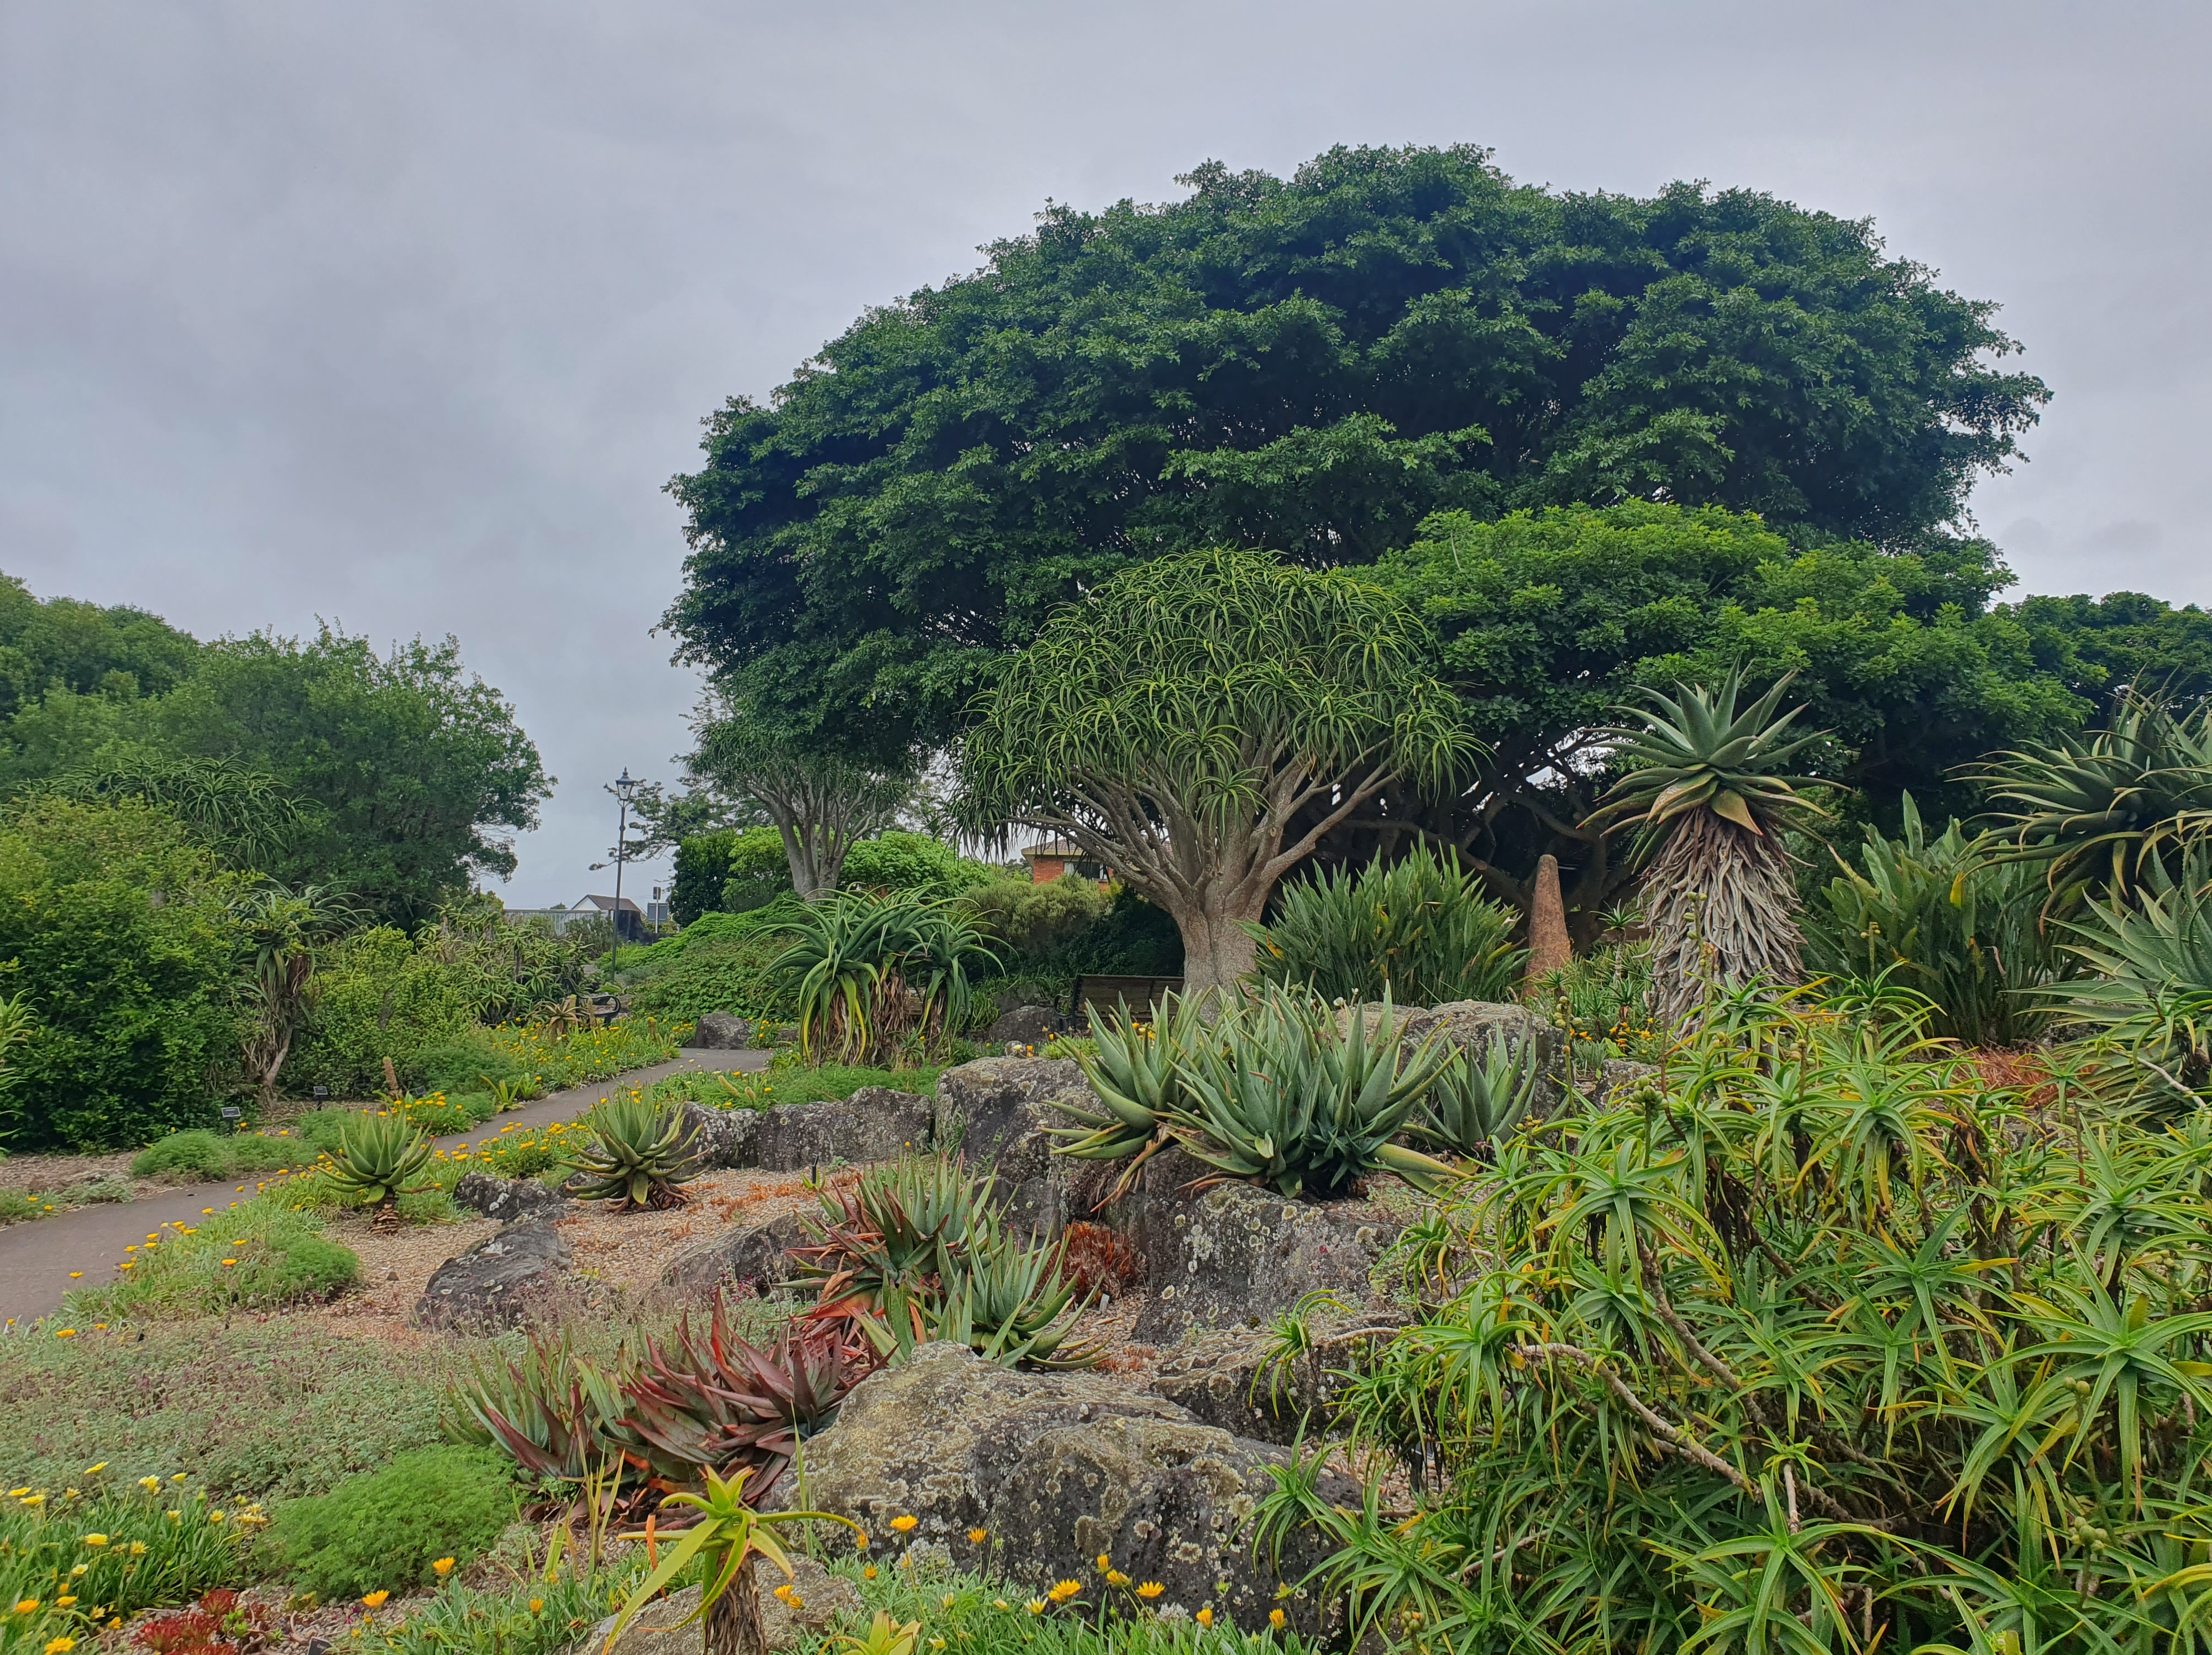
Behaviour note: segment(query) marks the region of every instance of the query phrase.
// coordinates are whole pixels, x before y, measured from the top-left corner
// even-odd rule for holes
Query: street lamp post
[[[627,807],[633,799],[638,783],[629,776],[625,765],[613,788],[619,801],[617,836],[615,862],[617,874],[612,916],[613,945],[610,958],[610,970],[618,967],[619,961],[621,906],[623,863],[625,859],[627,831]]]

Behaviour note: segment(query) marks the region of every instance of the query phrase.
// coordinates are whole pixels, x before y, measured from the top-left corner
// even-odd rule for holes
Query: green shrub
[[[283,1074],[283,1088],[295,1097],[320,1083],[338,1098],[375,1096],[385,1090],[384,1060],[390,1057],[405,1085],[417,1076],[420,1056],[459,1038],[477,1023],[469,972],[395,928],[378,927],[348,938],[330,951],[310,987],[307,1014]]]
[[[27,1039],[9,1056],[11,1083],[0,1096],[0,1132],[11,1149],[94,1151],[141,1145],[171,1129],[215,1124],[217,1105],[209,1079],[236,1066],[238,1025],[231,992],[236,928],[228,902],[240,885],[166,813],[132,800],[92,806],[38,797],[0,818],[0,958],[15,965],[8,985],[26,994],[33,1022]]]
[[[1042,885],[1011,873],[995,876],[967,890],[960,898],[987,936],[1006,946],[1003,952],[1029,959],[1039,958],[1069,943],[1105,919],[1112,906],[1112,897],[1095,882],[1070,873]]]
[[[349,1478],[328,1494],[293,1501],[278,1509],[267,1537],[276,1562],[289,1580],[329,1601],[348,1601],[377,1591],[404,1591],[434,1583],[433,1562],[450,1555],[464,1565],[486,1550],[516,1513],[516,1494],[502,1457],[484,1450],[440,1445],[404,1452],[380,1469]]]
[[[284,1167],[297,1167],[304,1153],[303,1145],[289,1134],[289,1129],[275,1132],[251,1132],[229,1135],[219,1140],[228,1158],[229,1166],[224,1176],[264,1172]]]
[[[1515,916],[1483,897],[1478,876],[1460,867],[1455,855],[1440,859],[1424,844],[1397,862],[1319,871],[1283,887],[1274,922],[1253,931],[1259,943],[1255,972],[1263,982],[1310,984],[1325,1000],[1379,1001],[1387,993],[1401,1006],[1431,1006],[1461,1001],[1504,1001],[1512,999],[1527,954],[1510,943]]]
[[[132,1159],[130,1168],[134,1177],[150,1177],[181,1172],[205,1181],[228,1177],[233,1160],[222,1138],[208,1129],[191,1129],[173,1133],[155,1141]]]
[[[189,1228],[173,1224],[166,1238],[133,1253],[112,1285],[81,1289],[67,1295],[67,1314],[80,1321],[189,1317],[245,1310],[271,1310],[306,1299],[326,1298],[356,1281],[360,1263],[355,1253],[323,1236],[319,1215],[295,1208],[300,1195],[283,1187]]]
[[[1925,997],[1929,1006],[1929,1032],[1973,1044],[2011,1045],[2033,1037],[2051,1019],[2050,1001],[2039,992],[2059,976],[2058,957],[2039,911],[2045,894],[2043,869],[2023,862],[1996,864],[1954,818],[1941,836],[1929,836],[1911,794],[1905,794],[1899,836],[1893,840],[1871,825],[1866,830],[1857,870],[1844,863],[1822,894],[1825,908],[1806,913],[1806,959],[1814,969],[1844,979],[1888,979]]]
[[[638,1013],[693,1022],[710,1013],[726,1013],[754,1019],[771,1017],[787,1020],[796,1016],[796,999],[774,968],[786,945],[781,939],[755,935],[725,939],[708,937],[688,941],[684,951],[653,965],[631,990],[632,1004]],[[780,908],[761,910],[762,914],[781,914]],[[711,916],[699,922],[702,928],[719,916]]]
[[[419,1049],[401,1069],[402,1083],[417,1090],[456,1095],[483,1092],[489,1084],[520,1080],[527,1070],[512,1050],[501,1045],[488,1030],[470,1027],[450,1038],[431,1043]]]

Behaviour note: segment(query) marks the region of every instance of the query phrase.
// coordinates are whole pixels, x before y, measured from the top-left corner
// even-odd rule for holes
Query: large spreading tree
[[[939,743],[957,732],[975,697],[1057,605],[1143,560],[1218,544],[1266,548],[1310,564],[1369,563],[1444,510],[1485,520],[1518,508],[1649,501],[1753,511],[1793,535],[1844,537],[1940,559],[1974,477],[2002,465],[2047,394],[2040,381],[1996,365],[2010,348],[1988,303],[1947,291],[1924,267],[1886,256],[1871,228],[1748,192],[1675,184],[1650,199],[1521,186],[1468,148],[1331,150],[1285,179],[1206,164],[1178,204],[1046,211],[1032,234],[993,245],[982,271],[869,312],[764,404],[738,398],[708,419],[703,466],[670,486],[688,515],[687,586],[668,615],[684,654],[814,744]]]
[[[1452,697],[1425,673],[1420,623],[1404,603],[1349,571],[1307,571],[1265,554],[1215,550],[1154,561],[1127,571],[1054,615],[981,698],[959,756],[963,801],[969,826],[986,831],[1018,824],[1069,839],[1173,917],[1183,936],[1186,986],[1197,992],[1229,984],[1251,970],[1255,946],[1251,932],[1277,883],[1320,839],[1395,777],[1438,788],[1472,755]]]

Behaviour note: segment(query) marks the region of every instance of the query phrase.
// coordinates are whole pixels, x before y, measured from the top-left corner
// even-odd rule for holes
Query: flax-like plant
[[[1257,1520],[1261,1536],[1310,1529],[1334,1549],[1307,1589],[1349,1592],[1356,1625],[1440,1649],[1872,1651],[2203,1652],[2212,1638],[2212,1512],[2203,1485],[2212,1445],[2212,1104],[2163,1123],[2124,1106],[2124,1074],[2055,1066],[1999,1086],[1944,1041],[1798,1002],[1748,1002],[1689,1031],[1635,1097],[1509,1140],[1491,1171],[1458,1184],[1435,1222],[1408,1233],[1424,1291],[1412,1323],[1352,1367],[1339,1406],[1357,1451],[1392,1450],[1415,1471],[1410,1509],[1330,1502],[1298,1466],[1284,1467]]]
[[[1635,854],[1651,859],[1642,887],[1653,931],[1651,964],[1659,1012],[1668,1023],[1684,1022],[1713,994],[1758,982],[1784,987],[1801,980],[1801,940],[1790,860],[1781,842],[1782,829],[1814,812],[1800,779],[1782,774],[1789,761],[1820,738],[1790,730],[1802,707],[1777,715],[1788,675],[1740,710],[1741,677],[1733,673],[1717,693],[1697,685],[1678,685],[1675,698],[1645,689],[1648,708],[1627,709],[1638,723],[1615,731],[1627,768],[1589,822],[1608,830],[1636,825]]]
[[[1403,1006],[1432,1006],[1458,1001],[1504,1001],[1513,998],[1528,953],[1511,944],[1515,916],[1484,896],[1479,876],[1460,867],[1455,852],[1439,857],[1424,843],[1397,861],[1322,870],[1285,885],[1278,899],[1276,917],[1255,933],[1259,943],[1255,972],[1264,981],[1308,984],[1327,999],[1373,1002],[1387,995]]]
[[[777,974],[793,987],[799,1007],[799,1031],[801,1050],[818,1061],[863,1066],[902,1058],[911,1044],[932,1051],[968,1021],[970,997],[969,965],[997,958],[966,912],[953,902],[905,893],[839,892],[811,903],[776,928],[792,940],[775,964]]]
[[[1176,919],[1185,944],[1185,980],[1194,991],[1222,988],[1248,974],[1269,892],[1319,840],[1395,779],[1441,787],[1476,751],[1451,695],[1427,673],[1422,623],[1405,602],[1349,570],[1308,571],[1263,552],[1209,551],[1154,558],[1115,576],[1053,617],[979,700],[959,757],[964,824],[984,833],[1024,826],[1067,838]]]

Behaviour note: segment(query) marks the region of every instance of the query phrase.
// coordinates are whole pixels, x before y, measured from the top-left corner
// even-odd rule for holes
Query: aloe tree
[[[1662,1017],[1678,1023],[1691,1015],[1711,990],[1737,989],[1757,979],[1785,985],[1801,980],[1802,938],[1796,919],[1797,899],[1790,858],[1781,841],[1782,829],[1816,809],[1781,768],[1820,737],[1790,731],[1802,707],[1776,715],[1789,676],[1740,711],[1741,674],[1733,674],[1716,694],[1701,686],[1677,685],[1677,699],[1645,689],[1648,708],[1626,709],[1638,721],[1614,731],[1628,768],[1591,820],[1608,829],[1638,825],[1637,855],[1650,859],[1643,889],[1652,926],[1655,994]]]
[[[1255,925],[1277,881],[1394,777],[1433,786],[1474,751],[1450,696],[1423,671],[1421,623],[1403,602],[1346,571],[1310,572],[1263,553],[1214,550],[1157,560],[1109,579],[1082,601],[1059,611],[980,699],[960,756],[963,814],[971,830],[1001,832],[1018,825],[1069,839],[1174,917],[1184,940],[1187,986],[1198,991],[1232,983],[1252,969]]]
[[[811,745],[769,724],[747,706],[708,707],[694,721],[698,746],[685,762],[694,782],[708,783],[723,793],[757,802],[782,839],[794,890],[804,900],[815,900],[836,891],[851,845],[890,825],[915,788],[912,766],[903,759],[890,763]]]

